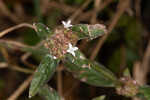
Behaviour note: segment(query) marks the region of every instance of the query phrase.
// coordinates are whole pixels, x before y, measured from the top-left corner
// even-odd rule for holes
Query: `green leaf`
[[[61,100],[61,98],[56,91],[47,85],[46,85],[42,87],[41,87],[39,92],[39,96],[40,95],[46,99],[44,100]]]
[[[130,77],[131,77],[131,75],[129,69],[130,68],[126,68],[123,73],[123,76]]]
[[[74,52],[76,53],[75,57],[70,54],[66,54],[66,56],[64,60],[63,58],[64,63],[69,71],[73,72],[74,76],[80,80],[91,85],[98,86],[110,87],[114,87],[117,81],[117,80],[113,73],[103,66],[95,62],[93,62],[85,58],[85,56],[78,50]]]
[[[57,66],[58,66],[59,62],[59,60],[57,59],[53,59],[53,57],[49,54],[47,54],[41,62],[39,66],[34,74],[34,76],[30,86],[29,93],[29,97],[31,97],[35,95],[36,95],[40,88],[42,86],[48,81],[49,81],[52,76],[53,75],[55,71]]]
[[[23,50],[21,51],[29,52],[36,55],[44,55],[48,53],[49,53],[48,49],[44,48],[46,47],[41,46],[37,48],[30,47],[27,46],[19,49]]]
[[[79,40],[82,39],[86,38],[91,39],[92,39],[96,38],[105,34],[106,30],[105,26],[100,24],[91,25],[85,24],[80,24],[76,25],[73,25],[71,29],[74,33],[75,32],[79,39]]]
[[[139,89],[139,93],[142,93],[147,100],[150,100],[150,86],[144,85],[145,86],[140,86]]]
[[[40,42],[40,38],[39,37],[35,31],[36,30],[30,29],[25,30],[23,31],[21,36],[23,37],[23,41],[21,41],[28,45],[33,46],[34,46],[38,43]]]
[[[93,99],[91,100],[104,100],[106,96],[104,95],[102,96],[100,96]]]
[[[41,23],[34,23],[33,26],[34,26],[37,33],[40,38],[46,38],[47,36],[52,34],[52,32],[48,27]]]
[[[143,99],[141,100],[146,100],[146,97],[145,99],[144,94],[140,93],[139,93],[135,96],[138,98]]]

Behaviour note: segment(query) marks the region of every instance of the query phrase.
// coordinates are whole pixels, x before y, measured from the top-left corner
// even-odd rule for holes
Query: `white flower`
[[[57,59],[57,57],[55,56],[53,56],[53,59]]]
[[[71,22],[71,20],[66,21],[68,22],[62,21],[62,23],[64,26],[64,28],[67,28],[72,27]]]
[[[75,56],[75,52],[73,52],[79,49],[77,47],[73,47],[71,43],[69,43],[69,47],[67,51],[67,52],[73,54],[71,55]]]

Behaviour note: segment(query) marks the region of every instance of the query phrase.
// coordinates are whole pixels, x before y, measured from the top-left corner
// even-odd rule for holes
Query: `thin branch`
[[[11,45],[11,48],[18,48],[16,49],[21,48],[30,48],[34,49],[34,47],[26,45],[17,41],[8,40],[2,39],[0,39],[0,43],[4,45],[4,43],[7,47],[9,44],[9,48]]]
[[[57,89],[60,96],[63,96],[63,85],[62,72],[62,67],[64,66],[60,65],[58,68],[57,73]]]
[[[116,13],[112,19],[110,26],[108,27],[108,31],[106,35],[99,39],[98,43],[90,58],[91,59],[93,60],[93,58],[94,60],[97,54],[100,50],[102,46],[106,40],[110,33],[116,25],[119,19],[126,9],[129,3],[129,0],[120,0],[120,2],[118,6],[118,9]]]
[[[150,56],[150,41],[149,39],[148,45],[145,52],[142,62],[142,68],[144,72],[145,76],[146,76],[149,70],[149,66]]]
[[[4,62],[0,62],[0,68],[7,68],[8,66],[8,64]]]
[[[112,2],[114,1],[112,0],[106,0],[102,3],[101,4],[101,5],[97,7],[97,11],[96,9],[97,13],[99,13],[107,6]],[[87,12],[83,14],[82,13],[78,20],[80,20],[80,17],[82,19],[86,19],[86,17],[89,18],[91,18],[89,17],[93,15],[93,10],[91,10]],[[83,17],[83,15],[84,15],[84,16]]]
[[[99,8],[98,7],[98,12],[100,12],[102,10],[108,5],[112,2],[114,1],[112,0],[106,0],[105,2],[104,0],[104,4],[103,2]]]
[[[34,29],[34,27],[30,24],[26,23],[22,23],[22,24],[17,25],[7,29],[1,32],[0,33],[0,38],[9,33],[10,32],[22,27],[28,27]]]
[[[24,73],[33,73],[33,71],[29,69],[25,69],[25,68],[21,67],[16,64],[12,64],[12,61],[10,61],[9,57],[10,58],[7,51],[5,48],[1,47],[0,50],[5,59],[7,61],[7,63],[5,63],[5,66],[1,67],[1,68],[9,68],[13,70],[19,71],[19,72],[24,72]],[[4,65],[4,63],[1,64]],[[11,66],[11,67],[8,67],[8,66]],[[7,65],[7,66],[6,66]]]
[[[29,85],[32,79],[33,75],[32,75],[28,77],[18,88],[7,100],[17,100],[17,99],[25,90]]]
[[[35,47],[29,46],[19,42],[10,40],[5,40],[1,39],[0,41],[0,45],[1,44],[5,46],[8,47],[9,45],[9,48],[14,49],[21,49],[26,48],[37,49]],[[25,60],[32,54],[28,52],[29,53],[26,53],[22,56],[21,57],[22,62],[26,65],[34,69],[35,67],[35,65],[33,64],[31,64]],[[5,44],[6,45],[4,45],[4,44]]]
[[[0,12],[4,15],[6,16],[14,22],[17,23],[21,22],[21,20],[15,15],[9,11],[9,10],[5,5],[2,0],[0,0]]]
[[[68,18],[73,21],[73,19],[74,21],[76,17],[81,13],[82,13],[82,12],[89,4],[92,0],[86,0],[88,1],[84,1],[86,2],[78,9],[77,10],[71,17]]]
[[[29,46],[27,45],[16,41],[8,40],[1,39],[0,41],[0,45],[1,44],[7,47],[9,46],[9,48],[14,49],[18,49],[29,48],[34,49],[34,50],[38,48],[42,45],[43,45],[44,41],[42,41],[35,46]],[[28,52],[24,54],[21,56],[21,58],[22,62],[26,65],[34,69],[35,69],[35,66],[37,65],[32,64],[27,61],[28,57],[33,53]],[[7,45],[4,45],[5,44]]]
[[[19,66],[15,65],[11,65],[5,62],[0,62],[0,68],[7,68],[20,72],[27,73],[25,74],[30,74],[34,72],[33,70],[23,68]],[[12,67],[9,67],[10,66]]]
[[[127,56],[126,58],[127,53],[126,55],[126,49],[124,45],[121,45],[121,51],[120,49],[121,53],[120,65],[119,69],[120,67],[119,71],[120,70],[118,74],[120,75],[118,76],[122,76],[122,74],[124,70],[126,67],[126,60]]]
[[[28,74],[30,74],[34,72],[34,70],[24,68],[20,66],[16,65],[9,65],[13,67],[7,67],[9,68],[13,70],[14,70]]]
[[[79,21],[79,20],[83,20],[84,19],[85,20],[89,20],[86,18],[91,18],[92,14],[94,17],[98,17],[96,16],[98,15],[94,16],[93,14],[93,10],[90,10],[90,11],[83,13],[85,14],[79,14],[81,15],[76,21],[80,22]],[[114,1],[112,0],[106,0],[102,3],[101,4],[101,5],[97,7],[97,11],[95,12],[99,13],[108,5],[112,2]]]
[[[145,78],[142,77],[145,77],[143,72],[144,71],[140,69],[142,69],[141,62],[140,61],[136,61],[135,63],[134,61],[133,70],[133,76],[135,80],[136,80],[138,84],[142,85],[145,84]],[[143,81],[143,79],[144,79],[144,80]]]
[[[23,54],[21,57],[21,61],[26,65],[34,69],[36,68],[34,64],[28,62],[27,60],[31,55],[32,54],[28,52],[28,53]]]
[[[136,61],[133,66],[133,76],[135,80],[136,80],[139,85],[144,85],[146,81],[144,80],[146,79],[142,77],[145,77],[142,69],[141,62],[140,61]],[[137,97],[133,97],[135,98],[132,98],[132,100],[141,100],[141,99]]]
[[[64,97],[68,97],[72,92],[74,90],[80,85],[80,81],[76,81],[78,82],[75,82],[69,90],[66,91],[68,92],[65,92]]]
[[[139,17],[141,16],[141,0],[136,0],[135,5],[136,16]]]
[[[147,75],[149,71],[149,67],[150,55],[150,39],[144,55],[142,62],[136,62],[134,66],[134,70],[133,71],[134,77],[140,85],[142,85],[146,84],[147,80]]]
[[[44,7],[45,10],[42,10],[43,15],[44,14],[47,14],[48,10],[54,8],[60,9],[62,11],[66,14],[67,14],[67,15],[76,11],[77,9],[77,7],[70,6],[63,3],[64,4],[53,1],[50,1],[47,6],[48,7]]]
[[[99,8],[101,5],[102,0],[95,0],[94,3],[94,8],[93,13],[91,19],[90,23],[91,22],[93,24],[95,24],[97,19],[97,15]]]
[[[35,69],[35,65],[32,64],[27,61],[28,57],[32,56],[31,55],[31,53],[29,52],[26,53],[21,56],[21,58],[22,62],[26,65],[34,69]],[[36,49],[43,45],[44,43],[44,41],[42,41],[35,46],[32,48]]]

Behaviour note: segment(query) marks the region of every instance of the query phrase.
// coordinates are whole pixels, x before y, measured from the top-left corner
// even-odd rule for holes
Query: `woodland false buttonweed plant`
[[[34,76],[30,86],[29,92],[29,96],[30,98],[34,96],[38,93],[46,98],[46,100],[61,100],[61,98],[57,93],[56,91],[51,88],[47,85],[46,84],[52,77],[58,66],[60,61],[62,61],[68,71],[72,72],[73,76],[83,82],[87,83],[87,84],[99,87],[112,87],[116,88],[116,92],[120,95],[126,96],[129,97],[138,96],[146,98],[149,100],[150,98],[150,90],[149,86],[141,86],[137,84],[137,82],[130,77],[129,73],[124,75],[121,79],[117,79],[117,77],[108,69],[102,65],[94,61],[91,61],[84,56],[80,50],[76,47],[75,46],[78,40],[84,39],[86,38],[90,40],[99,37],[103,35],[107,32],[106,28],[104,25],[98,24],[93,25],[83,24],[71,25],[71,21],[70,20],[66,22],[62,21],[63,27],[55,30],[56,31],[51,31],[49,28],[44,25],[40,23],[36,23],[33,25],[36,31],[40,38],[45,40],[44,47],[45,45],[45,50],[47,53],[43,59],[42,60],[39,66],[34,74]],[[99,97],[104,99],[104,95],[103,97]],[[98,99],[93,99],[96,100]]]

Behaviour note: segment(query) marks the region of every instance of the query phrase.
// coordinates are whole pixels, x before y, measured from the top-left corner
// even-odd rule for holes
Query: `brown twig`
[[[134,66],[134,71],[133,69],[134,73],[133,71],[134,75],[134,77],[137,81],[138,83],[142,85],[145,84],[146,84],[147,80],[147,75],[149,71],[149,67],[150,55],[150,39],[144,55],[142,62],[136,62]]]
[[[111,3],[113,0],[105,0],[103,3],[101,3],[101,5],[96,8],[96,11],[97,13],[100,13],[105,7]],[[96,16],[95,15],[93,15],[93,10],[89,11],[87,13],[84,13],[84,16],[83,15],[81,16],[81,21],[82,19],[87,19],[85,17],[90,18],[90,16],[92,16],[93,15],[93,17],[95,17],[96,19],[97,15]],[[96,3],[95,5],[97,5]],[[94,23],[94,22],[91,22]],[[82,17],[84,17],[82,18]],[[80,18],[80,17],[79,18]],[[80,20],[80,19],[79,20]],[[92,21],[92,20],[91,20]],[[95,21],[96,21],[96,20]],[[96,23],[96,22],[95,23]]]
[[[1,44],[7,47],[8,46],[13,49],[17,48],[16,49],[30,48],[35,49],[35,48],[21,43],[16,41],[9,40],[5,40],[1,39],[0,41],[0,45]],[[29,66],[34,69],[35,67],[35,65],[29,63],[25,60],[30,56],[30,54],[29,52],[28,54],[29,56],[25,55],[22,56],[21,59],[25,65]],[[4,45],[5,44],[7,45]]]
[[[145,84],[146,80],[145,82],[145,77],[144,79],[142,78],[146,76],[143,75],[145,75],[142,69],[141,62],[140,61],[136,61],[133,66],[133,76],[135,80],[136,80],[139,85],[141,85]],[[132,100],[141,100],[141,99],[137,97],[133,97]]]
[[[26,69],[17,65],[18,64],[14,64],[10,63],[13,61],[10,61],[9,57],[10,58],[8,54],[8,53],[5,48],[1,47],[0,50],[2,54],[7,62],[6,64],[5,62],[5,64],[6,65],[0,68],[9,68],[13,70],[15,70],[20,72],[29,73],[33,73],[33,71],[29,69]],[[3,66],[4,64],[4,63],[1,63]],[[10,66],[12,67],[9,67]]]
[[[18,17],[9,11],[9,10],[5,5],[2,0],[0,0],[0,12],[4,15],[11,19],[12,21],[16,23],[20,23],[21,21]]]
[[[64,95],[64,97],[68,97],[72,92],[74,90],[80,85],[80,81],[78,81],[74,83],[72,87],[68,90],[67,91]]]
[[[116,25],[120,17],[124,12],[125,11],[127,6],[128,6],[129,2],[129,0],[120,0],[118,7],[118,9],[116,13],[112,19],[110,26],[108,27],[108,31],[106,35],[99,39],[98,43],[90,58],[91,59],[93,60],[96,56],[97,54],[100,50],[103,44],[106,40],[110,33]]]
[[[32,75],[28,77],[18,88],[7,100],[17,100],[17,99],[24,91],[29,85],[32,79],[33,75]]]
[[[7,47],[9,44],[9,48],[11,46],[13,48],[30,48],[34,49],[34,47],[29,46],[19,42],[10,40],[0,39],[0,43],[4,45],[5,43]]]
[[[23,19],[27,17],[25,13],[25,11],[22,4],[20,2],[16,2],[13,7],[14,7],[15,13],[18,17]]]
[[[142,68],[144,73],[142,74],[145,74],[145,79],[144,77],[145,80],[145,84],[146,82],[146,78],[148,71],[149,73],[149,68],[150,54],[150,41],[149,39],[148,45],[145,52],[142,62]]]
[[[28,62],[27,60],[31,55],[32,54],[28,52],[28,53],[23,54],[21,57],[21,61],[26,65],[34,69],[36,68],[34,64]]]
[[[142,85],[145,84],[145,80],[143,81],[143,77],[144,77],[143,70],[141,70],[142,69],[141,62],[139,61],[134,62],[134,66],[133,66],[133,76],[135,80],[137,81],[138,84]],[[145,78],[144,79],[145,79]]]
[[[16,65],[11,65],[5,62],[0,62],[0,68],[8,68],[16,71],[21,72],[28,74],[30,74],[34,72],[35,71],[29,70],[31,69],[26,69]],[[13,67],[8,67],[11,66]]]
[[[126,49],[124,45],[121,45],[121,51],[120,49],[121,53],[120,68],[119,66],[120,70],[118,74],[120,75],[118,76],[122,76],[122,74],[124,70],[126,67]]]
[[[26,23],[22,23],[22,24],[17,25],[7,29],[1,32],[0,33],[0,38],[12,31],[22,27],[28,27],[34,29],[34,27],[30,24]]]
[[[81,13],[82,13],[82,12],[89,4],[92,0],[88,0],[78,9],[77,10],[71,17],[68,18],[73,21],[74,21],[77,16]]]
[[[136,16],[139,17],[141,16],[141,5],[140,7],[141,3],[141,0],[136,0],[135,2],[135,6]]]
[[[91,11],[86,12],[83,14],[84,13],[80,14],[80,17],[75,21],[78,22],[79,22],[79,21],[84,19],[85,20],[89,20],[86,18],[91,18],[92,14],[93,14],[93,10],[89,10]],[[99,13],[108,5],[112,2],[114,1],[112,0],[106,0],[102,3],[101,4],[97,9],[97,13]]]
[[[6,61],[10,63],[9,58],[9,56],[7,50],[3,47],[1,45],[0,50],[1,52]]]
[[[53,1],[52,1],[50,2],[49,2],[47,7],[48,8],[44,7],[45,11],[43,10],[42,9],[43,13],[43,14],[47,14],[47,10],[54,8],[61,9],[59,10],[63,11],[64,14],[68,14],[67,15],[72,13],[76,11],[78,9],[75,7],[64,4]]]
[[[102,10],[114,0],[108,0],[104,1],[101,5],[101,7],[100,5],[98,9],[97,9],[99,13],[101,10]]]
[[[39,48],[39,46],[43,45],[44,41],[42,41],[38,44],[35,46],[29,46],[22,43],[16,41],[8,40],[1,39],[0,41],[0,45],[1,44],[12,49],[17,49],[30,48],[35,50],[35,49]],[[21,58],[22,62],[26,65],[34,69],[35,69],[35,66],[37,65],[32,64],[27,61],[28,57],[32,54],[29,52],[26,53],[21,56]]]
[[[64,66],[60,65],[58,68],[57,73],[57,89],[60,96],[63,96],[63,86],[62,88],[63,84],[62,73],[62,67]]]
[[[94,8],[93,13],[91,19],[90,23],[91,22],[93,24],[95,24],[97,19],[97,15],[99,8],[101,5],[102,0],[95,0],[94,3]]]
[[[21,58],[22,62],[26,65],[34,69],[35,69],[35,65],[32,64],[27,61],[28,57],[32,56],[31,55],[31,53],[29,52],[26,53],[21,56]],[[41,41],[41,42],[37,44],[37,45],[32,48],[36,49],[39,48],[42,44],[43,46],[44,41]]]
[[[0,68],[7,68],[8,64],[4,62],[0,62]]]
[[[1,39],[0,42],[1,43],[3,43],[1,44],[7,47],[9,44],[9,48],[10,47],[14,49],[15,48],[19,49],[28,48],[36,49],[40,47],[42,44],[43,46],[44,41],[42,41],[38,44],[35,46],[29,46],[16,41],[8,40]],[[26,65],[34,69],[35,69],[35,66],[37,65],[32,64],[27,61],[28,57],[32,54],[28,52],[24,54],[21,56],[21,58],[22,62]],[[7,45],[4,45],[5,44]]]
[[[34,70],[30,70],[30,69],[23,68],[17,65],[12,65],[12,67],[7,67],[9,68],[16,71],[22,72],[28,74],[30,74],[34,72]]]

